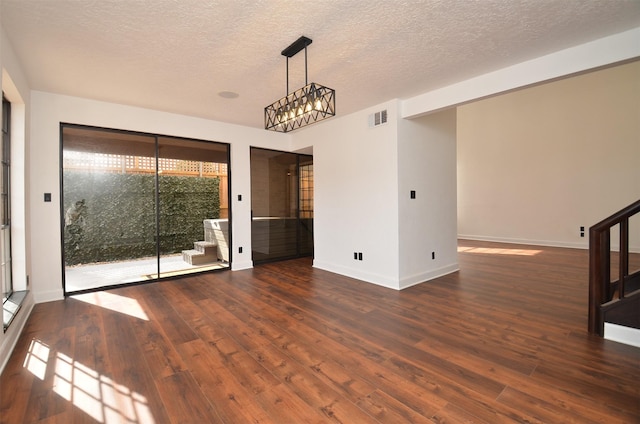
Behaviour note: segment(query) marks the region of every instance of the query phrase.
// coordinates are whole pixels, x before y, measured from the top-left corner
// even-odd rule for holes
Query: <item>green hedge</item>
[[[124,260],[147,257],[156,255],[155,179],[153,175],[99,173],[91,173],[65,170],[63,180],[65,220],[64,245],[66,265]],[[163,255],[193,248],[193,241],[204,240],[203,219],[219,218],[219,179],[169,176],[159,176],[160,220],[160,248]]]

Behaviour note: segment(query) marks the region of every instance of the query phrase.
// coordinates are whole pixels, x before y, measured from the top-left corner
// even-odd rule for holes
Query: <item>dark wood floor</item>
[[[251,270],[219,273],[109,291],[97,295],[37,305],[0,380],[0,422],[5,423],[392,423],[640,423],[640,349],[587,335],[587,251],[460,241],[460,272],[398,292],[311,268],[308,259],[259,266]]]

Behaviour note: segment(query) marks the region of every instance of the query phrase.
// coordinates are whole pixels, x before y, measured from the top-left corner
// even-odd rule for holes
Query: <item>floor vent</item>
[[[381,110],[383,111],[376,112],[370,115],[369,116],[369,126],[372,127],[378,126],[387,123],[387,110]]]

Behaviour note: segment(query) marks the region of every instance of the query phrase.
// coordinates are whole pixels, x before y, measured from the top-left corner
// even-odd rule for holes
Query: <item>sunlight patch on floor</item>
[[[137,300],[123,296],[104,291],[70,296],[70,297],[77,300],[131,316],[137,318],[148,321],[149,319]]]
[[[38,340],[34,339],[30,342],[30,346],[22,366],[35,376],[41,380],[44,380],[50,349],[47,345]]]
[[[58,352],[55,357],[53,387],[54,392],[84,412],[96,421],[103,424],[120,424],[124,423],[137,424],[147,423],[154,424],[155,422],[145,397],[118,383],[62,353]],[[37,377],[44,381],[48,364],[50,349],[46,344],[39,340],[33,339],[23,365]]]
[[[487,254],[510,255],[529,256],[533,256],[538,254],[542,252],[542,250],[528,249],[504,248],[495,248],[473,247],[458,246],[458,252],[470,253]]]

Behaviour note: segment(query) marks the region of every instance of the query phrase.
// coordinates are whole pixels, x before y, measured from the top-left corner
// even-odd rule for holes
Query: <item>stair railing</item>
[[[588,332],[604,337],[605,305],[615,300],[622,301],[627,294],[625,290],[625,284],[629,279],[629,218],[640,212],[640,199],[634,203],[589,228],[589,307]],[[618,281],[611,282],[611,248],[610,244],[611,236],[611,228],[619,224],[620,233]]]

